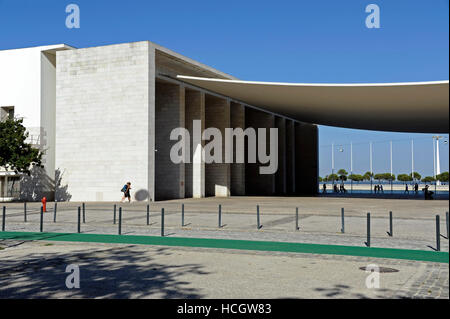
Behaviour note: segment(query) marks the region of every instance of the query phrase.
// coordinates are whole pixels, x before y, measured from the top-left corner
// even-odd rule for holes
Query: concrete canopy
[[[384,131],[430,133],[449,133],[449,81],[390,83],[353,84],[318,84],[256,82],[195,77],[179,75],[178,79],[193,85],[218,93],[254,106],[298,120],[317,124],[349,128]]]

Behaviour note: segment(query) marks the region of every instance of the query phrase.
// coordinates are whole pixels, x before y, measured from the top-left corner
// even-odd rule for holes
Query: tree
[[[320,183],[324,181],[324,179],[323,178],[319,176],[318,179],[318,180]]]
[[[347,178],[348,172],[344,169],[340,169],[338,172],[339,180],[343,181],[342,182],[347,180]]]
[[[409,175],[409,176],[413,175],[412,178],[412,180],[421,180],[421,175],[417,172],[415,172]]]
[[[377,174],[376,174],[372,177],[375,179],[380,183],[382,179],[383,181],[384,177],[384,174],[379,173]]]
[[[437,175],[436,177],[437,181],[438,179],[439,181],[444,183],[449,182],[449,172],[444,172],[442,173]]]
[[[352,174],[348,176],[349,179],[355,182],[356,182],[360,183],[359,182],[364,180],[363,176],[359,174]]]
[[[363,176],[363,180],[365,180],[369,181],[373,178],[374,174],[370,172],[366,172]]]
[[[398,180],[405,183],[413,181],[413,179],[410,173],[409,175],[407,174],[399,174],[397,177]]]
[[[333,182],[339,179],[339,178],[337,174],[332,174],[328,175],[328,181],[333,181]]]
[[[4,121],[0,122],[0,167],[3,167],[7,170],[12,170],[17,173],[24,173],[30,175],[31,169],[35,166],[42,167],[42,153],[40,150],[25,142],[28,137],[28,133],[23,125],[23,119],[7,119]]]
[[[426,183],[430,183],[435,181],[435,178],[431,176],[427,176],[421,180],[422,182]]]

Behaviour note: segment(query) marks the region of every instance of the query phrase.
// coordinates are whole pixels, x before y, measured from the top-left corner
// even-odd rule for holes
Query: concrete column
[[[245,163],[236,163],[236,139],[234,139],[233,146],[234,144],[233,155],[233,162],[231,165],[231,195],[236,196],[241,196],[245,195]],[[239,103],[231,102],[231,128],[241,128],[245,131],[245,106]]]
[[[225,162],[225,145],[224,141],[225,133],[225,128],[230,128],[230,102],[229,100],[206,94],[205,99],[205,119],[206,121],[205,128],[215,128],[219,129],[222,135],[222,158],[221,163],[215,163],[205,164],[205,192],[206,196],[212,196],[225,197],[230,196],[230,164]],[[212,141],[206,141],[205,144],[207,144]]]
[[[275,191],[275,178],[276,174],[260,174],[259,167],[269,165],[267,164],[261,164],[257,158],[257,163],[250,163],[246,160],[245,176],[246,188],[246,195],[273,195]],[[245,113],[246,128],[253,127],[258,134],[258,128],[266,128],[266,153],[268,153],[270,145],[270,132],[269,128],[275,127],[275,117],[271,114],[250,108],[246,108]],[[257,151],[258,153],[258,146]]]
[[[295,152],[296,147],[295,146],[295,124],[292,120],[287,120],[286,123],[286,170],[287,194],[294,194],[295,192]]]
[[[170,133],[175,128],[185,128],[185,90],[182,86],[166,83],[156,82],[156,96],[155,100],[156,116],[156,146],[155,179],[155,199],[159,200],[181,198],[185,198],[185,163],[180,163],[176,164],[171,161],[170,155],[170,151],[173,145],[178,142],[170,140]],[[189,147],[184,149],[190,151]]]
[[[286,172],[287,174],[286,167],[287,158],[286,145],[286,118],[275,117],[275,124],[278,129],[278,170],[276,174],[276,181],[275,186],[276,184],[275,193],[278,194],[287,194],[287,179]]]
[[[301,195],[307,195],[309,196],[317,194],[318,182],[318,166],[317,162],[318,156],[318,133],[317,126],[315,125],[304,123],[298,123],[296,126],[296,171],[297,193]]]
[[[185,164],[186,189],[186,197],[200,198],[205,197],[205,166],[202,154],[202,151],[204,146],[204,142],[201,137],[201,135],[205,127],[205,94],[202,92],[191,90],[186,90],[185,100],[186,114],[186,128],[189,130],[191,142],[191,146],[190,163]],[[193,129],[193,121],[195,120],[201,121],[199,129],[200,129],[200,136],[195,135]]]

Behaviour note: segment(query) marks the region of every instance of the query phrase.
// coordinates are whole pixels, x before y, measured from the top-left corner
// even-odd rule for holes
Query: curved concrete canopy
[[[301,121],[324,125],[335,126],[349,128],[385,131],[428,133],[449,133],[449,81],[393,83],[349,84],[319,84],[255,82],[193,77],[178,75],[178,79],[188,83],[251,105]]]

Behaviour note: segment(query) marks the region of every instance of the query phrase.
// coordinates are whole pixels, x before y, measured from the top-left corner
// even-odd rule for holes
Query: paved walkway
[[[291,253],[172,247],[74,243],[0,241],[0,298],[226,298],[433,298],[448,298],[448,264],[414,261],[359,257]],[[369,274],[360,269],[371,264],[399,271],[390,273],[380,273],[380,288],[367,288],[366,281]],[[80,289],[66,289],[65,281],[68,274],[64,271],[69,264],[78,265],[80,270]]]

